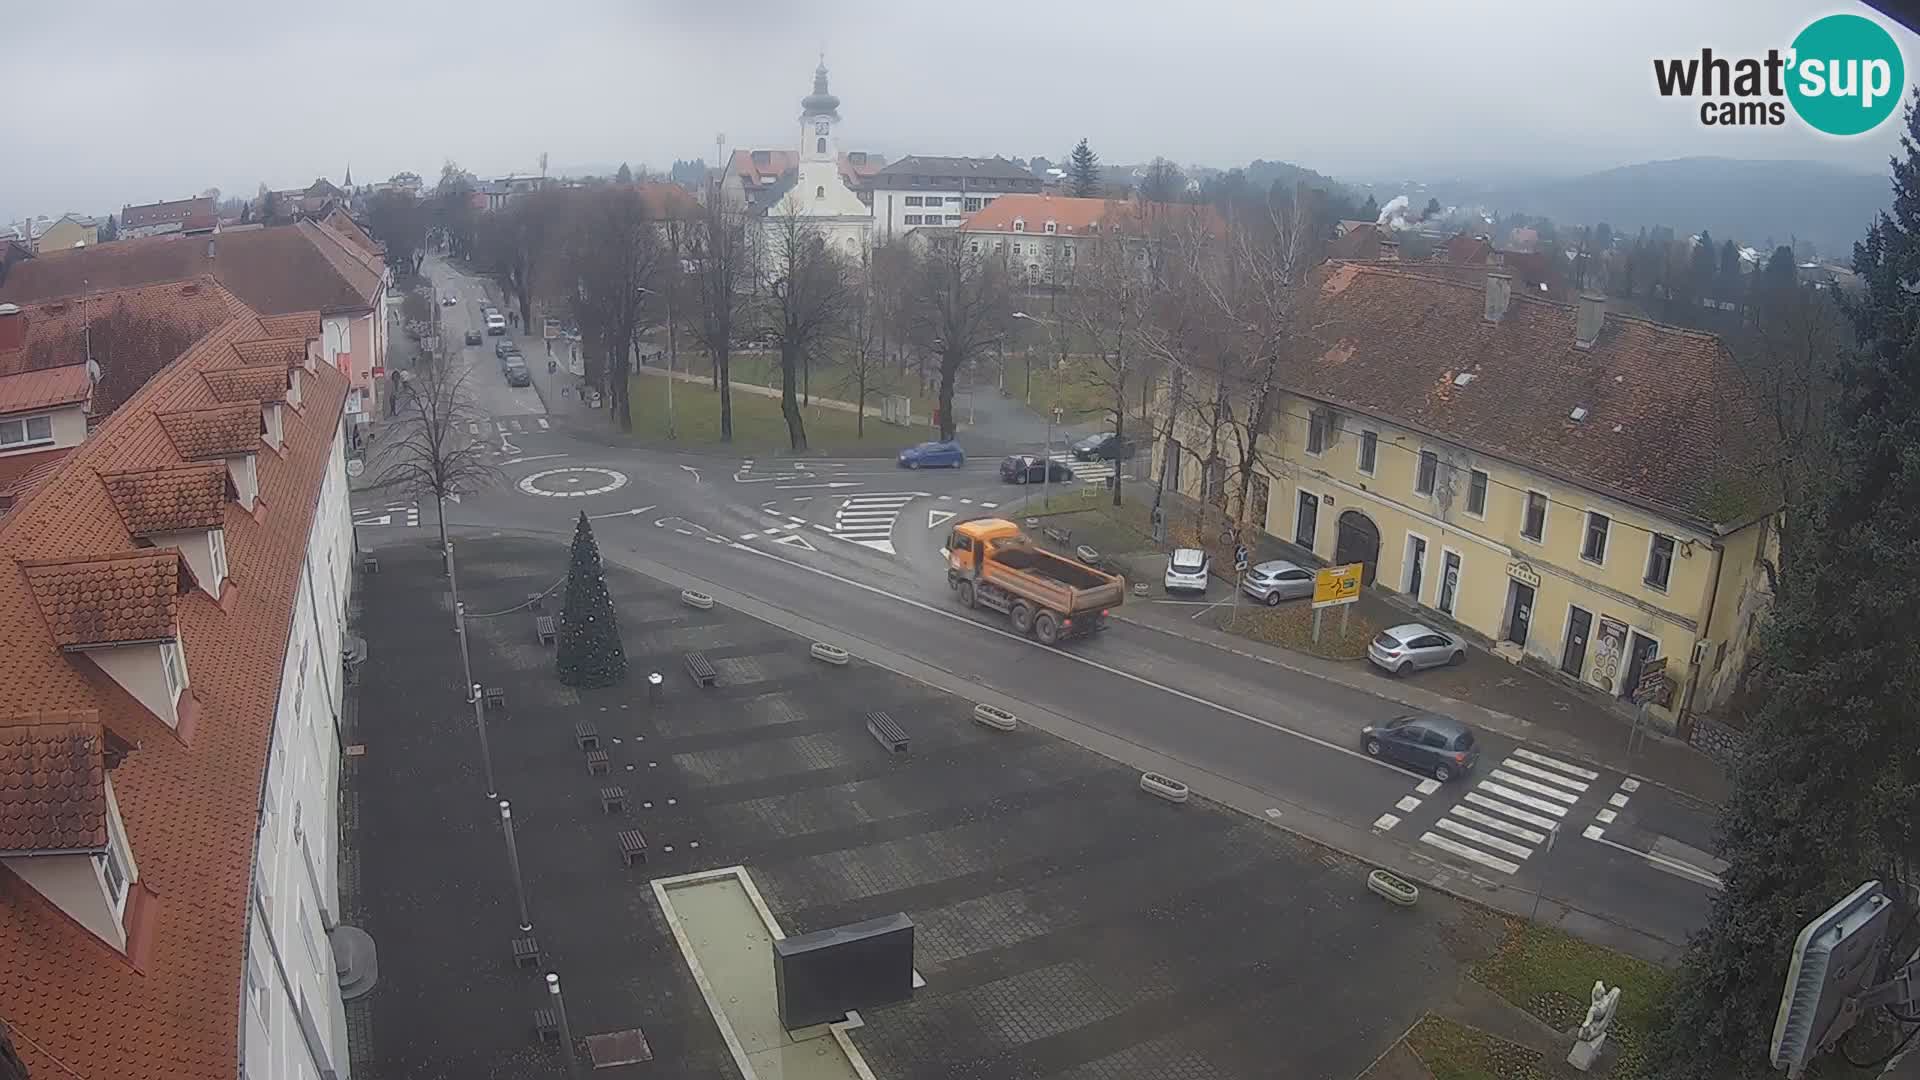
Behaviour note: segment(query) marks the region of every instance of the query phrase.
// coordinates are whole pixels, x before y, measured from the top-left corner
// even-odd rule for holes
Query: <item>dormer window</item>
[[[1013,232],[1018,233],[1024,233],[1025,225],[1024,220],[1020,218],[1016,218],[1013,223]]]
[[[0,419],[0,452],[28,448],[52,443],[54,439],[52,415],[36,415],[32,416]]]
[[[230,576],[223,528],[214,528],[206,533],[212,582],[208,585],[208,591],[218,599],[220,584]]]
[[[322,344],[317,338],[308,341],[303,363],[306,372],[310,374],[316,373],[321,356]]]
[[[267,444],[277,450],[284,450],[284,420],[283,413],[284,405],[280,402],[268,402],[262,404],[262,427],[263,437]]]
[[[160,643],[159,648],[168,697],[176,701],[189,684],[183,650],[177,637],[171,640]]]
[[[303,383],[304,371],[300,368],[294,368],[289,371],[288,402],[296,408],[302,405]]]
[[[235,502],[251,514],[258,496],[258,485],[256,455],[249,453],[227,457],[226,462],[230,486]]]
[[[1052,235],[1057,233],[1057,227],[1056,222],[1049,220],[1045,225],[1045,230],[1046,234]]]
[[[140,879],[108,773],[120,752],[108,745],[111,739],[96,719],[37,724],[10,731],[8,764],[37,785],[28,789],[55,813],[16,815],[0,833],[0,863],[71,919],[116,950],[132,954],[137,920],[133,885]]]

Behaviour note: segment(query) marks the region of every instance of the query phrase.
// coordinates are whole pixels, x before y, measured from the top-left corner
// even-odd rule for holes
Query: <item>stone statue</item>
[[[1568,1063],[1583,1072],[1588,1071],[1604,1047],[1618,1006],[1621,990],[1616,986],[1609,991],[1601,981],[1596,981],[1591,991],[1591,1003],[1583,1020],[1576,1032],[1576,1040],[1567,1058]]]

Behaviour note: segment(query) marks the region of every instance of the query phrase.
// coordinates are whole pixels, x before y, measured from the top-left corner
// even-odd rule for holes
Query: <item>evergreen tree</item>
[[[1793,283],[1797,275],[1797,267],[1792,250],[1788,245],[1776,247],[1765,268],[1765,275],[1773,283]]]
[[[1833,463],[1825,480],[1787,510],[1778,595],[1758,652],[1752,698],[1757,704],[1718,828],[1719,854],[1730,862],[1706,928],[1693,938],[1653,1042],[1652,1075],[1675,1080],[1770,1076],[1767,1053],[1792,945],[1804,923],[1868,879],[1879,879],[1895,906],[1891,927],[1908,929],[1920,816],[1920,731],[1911,704],[1920,698],[1920,631],[1913,618],[1920,596],[1912,568],[1920,551],[1920,336],[1920,299],[1906,287],[1920,270],[1920,125],[1911,106],[1893,174],[1894,205],[1855,247],[1854,267],[1865,289],[1846,306],[1856,341],[1836,362],[1837,397],[1828,434]],[[1868,1058],[1877,1044],[1870,1034],[1840,1046],[1856,1060]]]
[[[623,649],[596,542],[585,511],[580,512],[572,545],[564,608],[559,621],[556,666],[559,679],[565,685],[583,688],[597,688],[613,685],[624,677],[628,662]]]
[[[1068,173],[1073,195],[1077,197],[1092,198],[1101,196],[1100,166],[1098,156],[1091,148],[1087,139],[1083,137],[1073,149]]]
[[[623,162],[617,171],[615,178],[616,182],[624,184],[631,183],[633,179],[633,174],[628,164]]]
[[[1380,210],[1377,201],[1370,192],[1362,205],[1355,220],[1370,222],[1377,222],[1380,214]]]

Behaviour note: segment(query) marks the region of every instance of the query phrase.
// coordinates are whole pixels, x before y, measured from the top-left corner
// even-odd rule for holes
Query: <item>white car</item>
[[[1210,582],[1210,556],[1199,548],[1179,548],[1170,555],[1163,588],[1169,593],[1182,592],[1195,592],[1204,594]]]
[[[457,297],[451,294],[444,295],[441,302],[443,306],[453,306],[457,304]]]

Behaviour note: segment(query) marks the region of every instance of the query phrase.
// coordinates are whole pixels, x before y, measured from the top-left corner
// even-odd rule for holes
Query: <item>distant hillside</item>
[[[1891,205],[1889,176],[1860,173],[1813,161],[1772,161],[1701,157],[1642,163],[1566,179],[1541,181],[1487,190],[1476,200],[1491,209],[1545,216],[1563,225],[1609,222],[1616,233],[1665,224],[1685,233],[1708,229],[1715,237],[1757,246],[1768,240],[1784,244],[1790,235],[1812,243],[1827,257],[1845,257],[1879,211]]]

